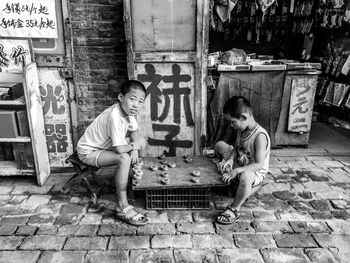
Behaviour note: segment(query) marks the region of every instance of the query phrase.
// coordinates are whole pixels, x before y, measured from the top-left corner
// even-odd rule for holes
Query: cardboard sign
[[[314,99],[316,88],[317,78],[300,78],[298,79],[293,79],[292,83],[289,112],[288,129],[289,132],[309,132],[311,127],[311,122],[313,109]]]
[[[24,66],[30,64],[33,60],[33,56],[29,40],[25,39],[0,39],[0,72],[19,73],[23,72]]]
[[[55,0],[2,0],[0,3],[0,36],[15,37],[45,38],[58,38],[57,22],[55,4]]]
[[[41,103],[43,111],[45,128],[46,140],[48,150],[50,167],[66,167],[71,165],[65,163],[65,159],[73,152],[73,146],[71,132],[70,110],[68,88],[66,80],[61,77],[57,69],[50,69],[40,68],[38,73],[39,79],[39,86],[41,98]]]
[[[195,71],[192,63],[135,63],[135,74],[138,80],[144,83],[147,89],[148,95],[143,106],[143,110],[140,110],[139,124],[140,134],[146,138],[148,144],[146,150],[145,156],[158,156],[162,154],[170,156],[174,156],[193,155],[194,149],[193,145],[194,137],[194,89]]]

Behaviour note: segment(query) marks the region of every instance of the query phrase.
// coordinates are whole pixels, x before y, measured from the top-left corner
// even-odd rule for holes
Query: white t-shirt
[[[77,146],[77,150],[79,154],[87,154],[92,151],[104,149],[107,150],[111,150],[113,147],[118,146],[127,145],[126,139],[126,135],[128,131],[134,131],[138,129],[138,125],[136,120],[134,116],[127,116],[121,109],[119,103],[113,105],[101,113],[88,127],[83,135],[80,139]]]

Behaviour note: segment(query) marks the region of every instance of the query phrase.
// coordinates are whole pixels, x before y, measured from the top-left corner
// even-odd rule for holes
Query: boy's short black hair
[[[121,85],[120,89],[120,93],[124,95],[128,93],[132,87],[133,88],[138,89],[142,91],[146,94],[146,89],[144,85],[139,81],[135,80],[128,80]]]
[[[252,114],[252,109],[250,103],[247,99],[242,96],[233,96],[224,104],[223,111],[224,114],[229,114],[231,117],[239,119],[241,117],[242,113],[247,113]]]

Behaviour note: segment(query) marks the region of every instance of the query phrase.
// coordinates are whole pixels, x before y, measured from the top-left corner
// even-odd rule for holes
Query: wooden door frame
[[[194,132],[194,155],[201,155],[205,145],[207,130],[207,90],[206,86],[207,68],[208,43],[209,33],[209,0],[197,0],[197,7],[196,11],[197,15],[196,26],[196,51],[182,52],[133,52],[133,41],[131,15],[131,11],[130,0],[123,0],[124,10],[124,22],[126,39],[127,53],[127,69],[129,79],[135,79],[135,62],[140,63],[155,62],[159,63],[184,62],[194,63],[195,73],[194,112],[195,119]]]

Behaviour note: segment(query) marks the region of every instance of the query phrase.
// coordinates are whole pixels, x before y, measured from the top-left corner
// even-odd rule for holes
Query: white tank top
[[[242,166],[256,162],[255,157],[256,150],[255,145],[255,141],[257,136],[262,133],[266,136],[267,141],[267,145],[265,151],[265,156],[264,161],[263,168],[257,172],[261,173],[264,176],[269,170],[270,147],[270,138],[266,130],[258,124],[256,128],[245,138],[241,138],[241,133],[239,130],[236,139],[236,143],[238,155],[237,159],[238,163]]]

